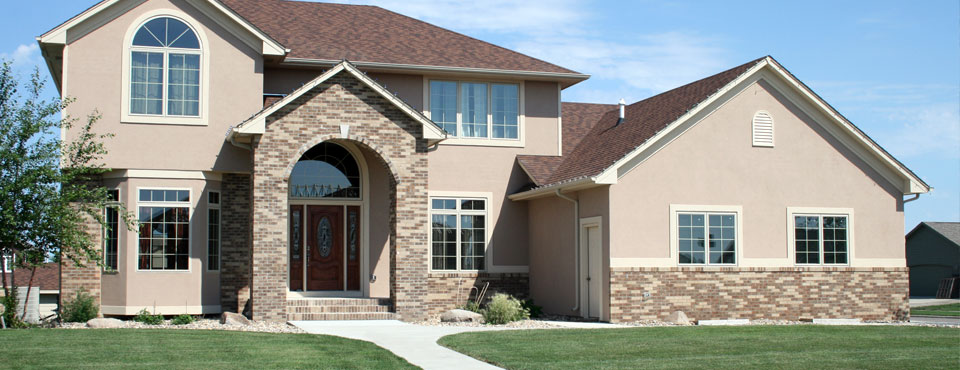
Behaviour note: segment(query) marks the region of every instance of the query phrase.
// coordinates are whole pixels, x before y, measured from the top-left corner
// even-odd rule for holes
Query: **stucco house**
[[[77,116],[100,110],[98,130],[115,133],[105,164],[114,170],[102,180],[122,204],[139,215],[138,230],[102,229],[106,270],[62,266],[64,300],[82,287],[97,295],[104,315],[132,315],[144,307],[165,314],[243,311],[257,320],[391,318],[419,320],[463,304],[477,285],[531,299],[550,313],[618,321],[662,318],[679,309],[695,319],[841,317],[902,319],[908,310],[908,283],[902,232],[905,196],[925,193],[931,188],[770,57],[764,57],[630,105],[562,103],[563,91],[589,76],[376,7],[277,0],[105,0],[37,38],[61,95],[78,98],[67,113]]]
[[[921,222],[906,235],[906,256],[910,282],[910,295],[917,297],[935,297],[943,279],[954,278],[960,279],[960,222]],[[960,282],[955,282],[953,288],[945,298],[957,297],[960,292]]]

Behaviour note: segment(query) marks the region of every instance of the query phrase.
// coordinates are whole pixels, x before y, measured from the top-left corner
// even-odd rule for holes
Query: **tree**
[[[30,269],[31,274],[25,299],[29,298],[34,273],[38,267],[51,258],[58,262],[70,262],[82,267],[85,261],[97,261],[98,266],[104,265],[99,248],[85,226],[90,219],[101,226],[105,224],[103,210],[110,200],[106,189],[99,184],[101,176],[109,170],[100,162],[106,151],[102,141],[113,135],[94,133],[93,126],[100,117],[95,113],[90,115],[78,125],[78,119],[57,116],[74,100],[42,97],[44,83],[38,70],[34,70],[28,82],[24,84],[25,94],[20,93],[21,84],[13,73],[9,62],[0,60],[0,163],[0,230],[0,252],[16,255],[15,267]],[[133,218],[121,205],[119,215],[128,229],[133,228]],[[64,141],[55,133],[58,128],[64,132],[71,130],[72,139]],[[7,282],[6,266],[0,266],[1,279]],[[9,295],[9,288],[4,283],[4,293]]]

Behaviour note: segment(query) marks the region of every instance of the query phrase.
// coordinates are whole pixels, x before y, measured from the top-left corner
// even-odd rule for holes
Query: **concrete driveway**
[[[920,323],[946,325],[951,325],[960,326],[960,317],[932,316],[917,316],[911,315],[910,323]],[[960,303],[960,299],[940,299],[925,297],[914,297],[910,298],[910,307],[914,308],[939,305],[955,303]]]

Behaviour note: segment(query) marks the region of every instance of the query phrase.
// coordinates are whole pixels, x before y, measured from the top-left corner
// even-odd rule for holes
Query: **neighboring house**
[[[141,222],[135,231],[110,226],[103,231],[107,271],[63,265],[64,295],[83,287],[99,298],[104,315],[131,315],[144,308],[164,314],[245,311],[257,320],[383,318],[418,320],[464,304],[477,285],[535,300],[546,312],[618,321],[661,318],[678,309],[697,319],[836,317],[902,319],[908,309],[908,284],[902,234],[904,195],[927,193],[930,187],[768,56],[628,106],[561,103],[561,91],[590,77],[377,7],[273,0],[107,0],[39,37],[40,47],[62,95],[78,98],[67,113],[76,116],[99,110],[98,131],[114,133],[104,163],[115,170],[102,181]],[[116,210],[107,208],[107,219],[116,220]]]
[[[906,235],[906,253],[907,265],[910,270],[910,296],[923,297],[936,297],[940,282],[945,278],[960,277],[960,222],[922,222]],[[952,297],[956,297],[960,282],[959,280],[955,285]]]
[[[57,263],[50,262],[38,267],[34,274],[32,284],[30,284],[31,271],[28,269],[10,269],[6,271],[7,275],[7,280],[3,282],[5,287],[23,287],[20,291],[20,299],[25,300],[26,288],[29,284],[32,288],[29,294],[37,299],[38,305],[32,307],[38,307],[37,316],[41,318],[54,314],[58,307],[58,303],[60,291],[60,269]],[[0,296],[4,296],[4,291],[0,288]]]

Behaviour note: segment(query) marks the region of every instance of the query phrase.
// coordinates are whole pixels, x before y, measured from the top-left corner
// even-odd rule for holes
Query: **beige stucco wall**
[[[574,245],[575,231],[573,203],[556,197],[549,197],[528,201],[529,239],[529,281],[531,298],[548,313],[572,315],[577,313],[571,309],[577,305],[575,291],[575,256]]]
[[[390,218],[390,209],[391,175],[378,158],[377,154],[363,147],[361,151],[364,157],[359,159],[365,162],[369,178],[368,183],[370,187],[368,245],[369,254],[367,259],[369,266],[369,273],[376,276],[376,280],[369,283],[369,297],[376,297],[389,298],[390,294],[389,288],[390,268],[390,237],[391,231]]]
[[[249,152],[225,143],[224,138],[228,128],[241,122],[260,109],[262,102],[262,56],[183,0],[159,0],[146,2],[69,44],[64,55],[64,80],[63,95],[78,98],[68,111],[71,116],[84,117],[96,110],[103,116],[96,126],[96,131],[117,135],[106,142],[109,153],[105,158],[107,167],[114,168],[237,171],[249,171]],[[200,73],[209,73],[209,99],[200,103],[209,105],[209,117],[205,126],[166,125],[121,123],[122,86],[128,82],[122,80],[122,61],[125,56],[124,37],[140,16],[156,9],[173,9],[178,14],[183,13],[197,21],[193,26],[205,35],[208,44],[203,46],[209,53],[209,70]]]
[[[741,259],[765,259],[768,263],[792,264],[787,247],[787,207],[813,207],[852,208],[854,212],[854,259],[904,259],[903,208],[900,192],[764,81],[750,86],[623,177],[610,188],[611,258],[669,258],[669,210],[671,204],[698,205],[731,205],[743,207],[742,224]],[[752,147],[751,120],[757,110],[768,110],[775,122],[775,148]]]
[[[120,250],[118,272],[114,274],[104,274],[102,279],[103,289],[102,305],[106,314],[112,314],[110,306],[124,308],[129,312],[145,308],[152,312],[158,311],[165,314],[182,314],[185,307],[189,313],[197,314],[202,306],[213,306],[207,310],[215,310],[219,304],[220,290],[219,271],[207,271],[207,195],[209,191],[219,191],[219,181],[128,178],[106,180],[107,186],[117,186],[121,192],[121,199],[136,218],[138,207],[138,188],[170,188],[191,190],[190,253],[189,271],[137,271],[138,233],[136,229],[132,230],[120,229]]]

